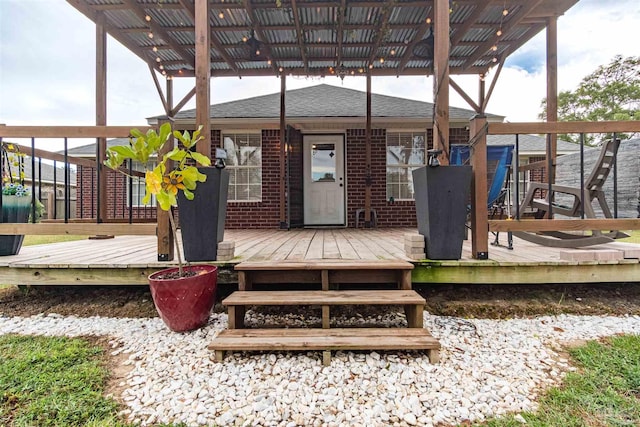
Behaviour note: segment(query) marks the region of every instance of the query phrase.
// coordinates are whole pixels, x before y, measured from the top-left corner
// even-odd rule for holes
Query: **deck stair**
[[[270,351],[293,350],[322,350],[324,365],[330,364],[331,350],[425,350],[432,363],[438,362],[440,344],[423,326],[423,309],[426,302],[419,294],[411,289],[411,274],[412,264],[404,261],[341,261],[319,260],[302,262],[241,263],[237,265],[239,289],[222,302],[228,308],[229,328],[218,335],[208,347],[215,352],[216,360],[223,361],[225,351]],[[247,307],[256,306],[309,306],[322,307],[322,328],[274,329],[244,329],[244,319]],[[404,307],[408,328],[331,328],[331,307],[345,305],[400,305]],[[268,283],[319,283],[323,290],[284,290],[274,291],[252,290],[254,284]],[[330,290],[334,285],[343,283],[395,283],[399,289],[387,290]]]

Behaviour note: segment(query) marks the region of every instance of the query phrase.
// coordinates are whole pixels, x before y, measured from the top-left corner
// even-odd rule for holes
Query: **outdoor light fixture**
[[[254,30],[251,29],[249,38],[243,37],[244,44],[248,47],[249,53],[249,60],[256,61],[264,59],[260,55],[263,44],[262,42],[255,38]]]
[[[428,36],[424,39],[415,44],[412,50],[413,55],[419,58],[424,59],[433,60],[434,56],[434,38],[433,27],[430,27],[430,31]]]

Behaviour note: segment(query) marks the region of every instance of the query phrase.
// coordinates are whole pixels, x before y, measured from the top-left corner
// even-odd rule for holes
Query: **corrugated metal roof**
[[[243,75],[271,75],[275,73],[273,67],[265,67],[262,61],[249,61],[249,49],[242,49],[242,38],[255,29],[257,38],[266,45],[264,51],[275,63],[303,64],[302,56],[305,52],[315,62],[334,63],[338,56],[367,67],[370,57],[387,56],[387,64],[376,65],[370,72],[374,75],[394,75],[399,72],[391,67],[404,61],[408,64],[399,74],[428,74],[431,61],[415,57],[412,49],[408,49],[418,34],[425,35],[426,18],[433,18],[433,0],[345,0],[345,9],[340,8],[340,1],[330,2],[323,0],[296,0],[295,9],[290,0],[244,0],[240,2],[228,0],[209,2],[213,57],[212,70],[214,76],[236,75],[234,62],[246,62],[247,66],[239,67]],[[544,0],[534,3],[489,3],[485,0],[452,1],[450,18],[454,43],[450,63],[452,74],[484,73],[492,58],[482,57],[476,58],[486,46],[496,40],[496,31],[502,26],[504,33],[500,40],[499,53],[513,52],[532,36],[531,28],[539,28],[546,16],[559,16],[579,0]],[[96,20],[98,15],[104,15],[111,34],[156,69],[155,55],[149,55],[151,46],[163,46],[169,49],[159,56],[166,61],[183,61],[182,65],[173,63],[164,68],[174,70],[192,70],[194,58],[194,3],[175,0],[135,0],[135,4],[151,18],[151,23],[121,0],[75,0],[72,4],[91,19]],[[305,75],[308,71],[301,65],[292,65],[287,74]],[[337,52],[338,34],[342,34],[342,52]],[[303,43],[307,48],[293,51],[289,48]],[[230,59],[234,61],[223,67],[216,61]],[[151,28],[157,28],[152,39],[147,36]],[[326,43],[337,44],[335,49],[327,47]],[[478,17],[474,23],[466,22],[472,17]],[[510,11],[506,16],[502,12],[505,7]],[[457,33],[464,26],[465,34]],[[317,72],[325,72],[320,66]]]

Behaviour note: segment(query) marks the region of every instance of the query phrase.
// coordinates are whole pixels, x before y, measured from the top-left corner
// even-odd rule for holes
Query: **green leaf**
[[[194,193],[187,189],[186,189],[182,191],[184,195],[187,200],[193,200],[194,198]]]
[[[131,128],[130,134],[135,137],[137,138],[144,137],[144,134],[136,128],[132,129]]]
[[[211,164],[211,160],[207,157],[197,152],[191,152],[191,157],[198,163],[204,166],[208,166]]]
[[[165,155],[165,158],[180,162],[181,161],[186,157],[187,153],[183,150],[178,148],[175,148]]]
[[[157,203],[163,211],[169,211],[172,205],[171,201],[170,194],[166,192],[159,192],[156,197]]]
[[[115,146],[108,148],[107,152],[107,156],[109,152],[114,152],[121,156],[125,158],[133,159],[137,159],[137,155],[135,151],[133,150],[131,146],[119,145],[120,146]]]

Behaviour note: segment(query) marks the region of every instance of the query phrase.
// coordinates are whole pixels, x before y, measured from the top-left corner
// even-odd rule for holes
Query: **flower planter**
[[[472,170],[471,166],[444,166],[432,167],[426,166],[413,171],[413,179],[418,227],[419,233],[425,237],[426,255],[428,259],[451,260],[461,259],[462,246],[465,235],[465,228]]]
[[[18,196],[12,195],[2,195],[2,223],[27,223],[31,209],[31,197]],[[22,245],[24,235],[0,235],[0,256],[14,255],[18,253]]]
[[[178,277],[178,267],[159,271],[150,275],[148,279],[153,300],[157,310],[164,323],[173,331],[182,332],[200,328],[206,324],[215,301],[217,285],[217,267],[209,265],[184,266],[184,271],[191,271],[197,274],[190,277]],[[165,276],[174,277],[177,278],[165,278]]]
[[[217,257],[217,244],[223,240],[226,214],[229,179],[229,172],[225,169],[220,169],[212,167],[200,167],[199,171],[207,176],[206,181],[199,184],[193,200],[187,200],[181,191],[178,195],[179,219],[182,236],[184,254],[186,261],[215,261]]]

